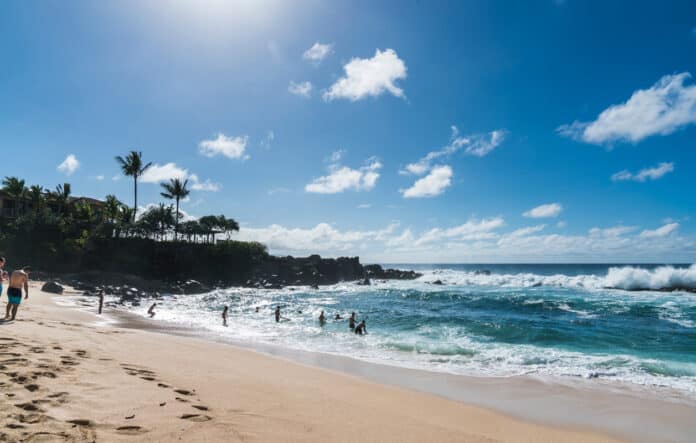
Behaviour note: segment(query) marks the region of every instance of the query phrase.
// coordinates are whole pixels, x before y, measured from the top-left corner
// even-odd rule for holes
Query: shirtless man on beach
[[[229,310],[228,306],[224,306],[223,313],[222,311],[222,316],[223,326],[228,326],[228,310]]]
[[[8,302],[5,319],[14,320],[16,316],[18,308],[22,300],[22,288],[24,288],[25,294],[25,300],[28,299],[29,288],[28,285],[29,272],[31,271],[31,267],[25,267],[19,270],[15,270],[10,277],[10,283],[7,292],[8,298]]]

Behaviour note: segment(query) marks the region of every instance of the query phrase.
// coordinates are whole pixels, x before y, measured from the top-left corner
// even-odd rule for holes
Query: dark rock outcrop
[[[44,293],[45,292],[56,294],[62,294],[64,290],[63,286],[60,284],[54,281],[49,281],[44,284],[41,289]]]

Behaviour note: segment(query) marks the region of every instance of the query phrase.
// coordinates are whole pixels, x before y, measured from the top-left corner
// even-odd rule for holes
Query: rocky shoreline
[[[313,288],[344,282],[354,282],[360,285],[370,285],[373,280],[413,280],[423,275],[411,270],[385,269],[379,264],[362,265],[357,257],[321,258],[318,254],[307,257],[281,257],[269,256],[267,260],[255,266],[247,279],[241,281],[222,278],[216,281],[198,281],[193,274],[191,279],[180,281],[171,281],[151,279],[146,276],[124,273],[91,270],[77,273],[56,274],[35,272],[32,278],[47,281],[42,290],[53,293],[63,293],[63,284],[89,295],[95,295],[102,289],[106,295],[118,296],[121,303],[137,304],[141,298],[148,298],[174,294],[178,295],[203,293],[225,287],[242,287],[262,289],[279,289],[289,286],[308,286]]]

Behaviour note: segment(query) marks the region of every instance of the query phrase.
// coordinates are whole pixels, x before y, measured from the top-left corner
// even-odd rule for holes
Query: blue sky
[[[692,262],[696,248],[695,196],[692,173],[696,162],[696,7],[693,2],[611,2],[541,0],[526,2],[382,2],[205,0],[167,1],[6,1],[0,7],[0,143],[5,159],[2,176],[15,175],[50,188],[67,180],[76,194],[102,198],[110,192],[132,205],[132,183],[121,178],[113,157],[136,148],[157,166],[139,189],[141,204],[160,202],[158,181],[172,176],[187,176],[196,189],[181,207],[191,217],[221,212],[240,221],[242,228],[237,238],[263,241],[276,253],[362,256],[364,261],[401,262],[635,261]]]

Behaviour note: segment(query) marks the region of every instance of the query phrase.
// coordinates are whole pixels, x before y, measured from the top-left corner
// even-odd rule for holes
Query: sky
[[[161,203],[159,183],[174,177],[187,178],[193,191],[181,207],[188,217],[222,213],[237,220],[242,227],[233,239],[262,241],[276,254],[339,256],[360,256],[363,262],[401,263],[592,262],[694,262],[696,251],[696,195],[693,176],[696,159],[696,3],[690,1],[609,1],[549,0],[527,1],[332,1],[302,0],[56,1],[10,0],[0,3],[0,148],[4,159],[1,176],[16,176],[51,189],[69,181],[75,194],[99,198],[112,194],[132,206],[132,181],[122,177],[114,157],[137,149],[152,166],[139,185],[139,205]]]

